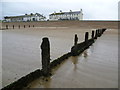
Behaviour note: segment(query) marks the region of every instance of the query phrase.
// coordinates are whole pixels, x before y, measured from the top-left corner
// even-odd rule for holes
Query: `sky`
[[[21,1],[17,0],[0,0],[0,13],[2,13],[2,15],[0,15],[0,19],[5,16],[12,16],[23,15],[27,13],[27,14],[34,13],[39,13],[45,15],[48,19],[49,14],[53,13],[54,11],[59,12],[61,10],[66,12],[71,10],[74,11],[80,11],[82,8],[84,16],[83,15],[85,21],[86,20],[118,20],[118,4],[119,0],[19,0]]]

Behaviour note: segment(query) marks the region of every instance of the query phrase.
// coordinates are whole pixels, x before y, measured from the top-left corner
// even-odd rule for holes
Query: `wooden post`
[[[42,51],[41,50],[42,60],[42,67],[43,73],[45,76],[49,76],[50,74],[50,46],[49,39],[46,37],[42,39],[41,49]]]
[[[85,41],[87,44],[88,40],[89,34],[87,31],[85,34]]]
[[[8,25],[6,25],[6,29],[8,29]]]
[[[77,45],[78,39],[77,34],[75,34],[74,42],[74,46]]]
[[[96,40],[98,35],[98,30],[96,30],[95,37]]]
[[[100,37],[100,29],[98,29],[98,37]]]
[[[92,36],[91,36],[93,40],[94,38],[94,31],[92,31]]]
[[[30,29],[30,24],[29,27]]]
[[[14,26],[13,24],[13,28],[14,30]]]
[[[99,37],[99,28],[97,31],[97,37]]]
[[[25,24],[24,27],[25,29]]]
[[[34,28],[34,25],[33,26]]]
[[[19,28],[20,30],[20,25],[18,26]]]
[[[100,32],[100,37],[102,34],[102,30],[101,28],[99,34]]]

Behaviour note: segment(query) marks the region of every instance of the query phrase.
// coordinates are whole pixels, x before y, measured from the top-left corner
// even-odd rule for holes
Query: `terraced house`
[[[27,14],[19,16],[8,16],[4,17],[4,21],[7,22],[19,22],[24,21],[22,22],[29,21],[45,21],[46,19],[46,17],[38,13],[33,14],[32,12],[31,14]]]
[[[70,10],[69,12],[63,12],[60,10],[61,11],[57,13],[55,12],[49,15],[49,19],[50,21],[63,20],[83,20],[83,14],[82,9],[79,11],[74,11]]]

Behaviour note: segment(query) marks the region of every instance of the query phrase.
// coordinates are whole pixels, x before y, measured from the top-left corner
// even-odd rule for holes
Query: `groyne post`
[[[100,37],[102,34],[102,29],[100,29]]]
[[[74,46],[77,45],[78,39],[77,34],[75,34],[74,42]]]
[[[94,38],[94,31],[92,31],[92,36],[91,36],[93,40]]]
[[[98,28],[98,33],[97,34],[99,38],[100,36],[100,30]]]
[[[6,29],[8,29],[8,25],[6,25]]]
[[[88,42],[89,34],[87,31],[85,34],[85,43],[87,43]]]
[[[29,27],[30,29],[30,24]]]
[[[14,26],[13,24],[13,28],[14,30]]]
[[[101,35],[101,29],[98,29],[98,37],[102,36]]]
[[[20,25],[18,27],[20,30]]]
[[[34,28],[34,25],[33,26]]]
[[[98,36],[98,30],[96,30],[95,37],[96,40]]]
[[[24,27],[25,29],[25,24]]]
[[[42,69],[44,76],[49,76],[50,74],[50,46],[49,39],[46,37],[42,39],[41,49],[42,51],[41,50],[42,60]]]

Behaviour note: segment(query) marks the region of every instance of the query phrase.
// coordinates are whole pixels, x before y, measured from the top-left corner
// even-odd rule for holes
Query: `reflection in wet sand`
[[[71,60],[74,66],[74,72],[77,68],[78,58],[76,55],[75,57],[71,57]]]
[[[87,50],[86,49],[83,53],[85,58],[87,58],[88,54]]]

